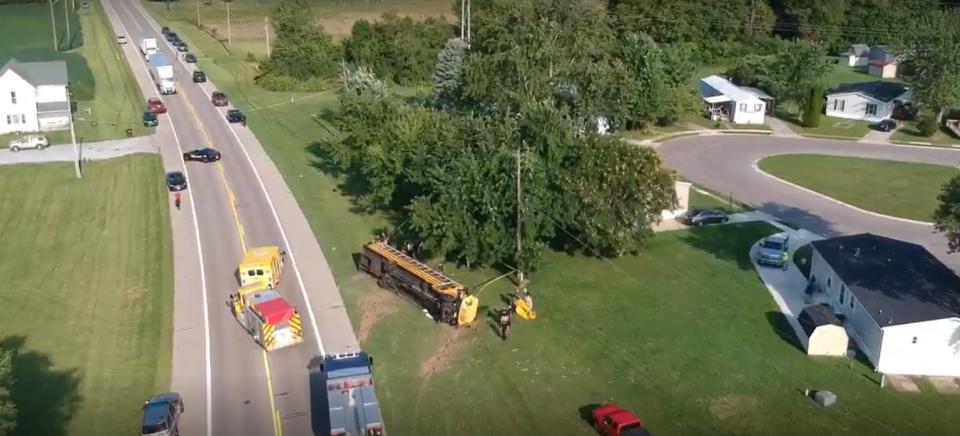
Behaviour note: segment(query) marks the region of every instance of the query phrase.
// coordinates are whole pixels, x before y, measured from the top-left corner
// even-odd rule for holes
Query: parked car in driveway
[[[187,189],[188,186],[186,177],[183,172],[177,171],[166,173],[166,181],[169,191],[181,191]]]
[[[215,149],[207,147],[187,152],[183,154],[183,160],[188,161],[212,162],[221,160],[221,153]]]
[[[789,258],[789,236],[782,234],[775,234],[768,237],[761,241],[759,246],[757,263],[761,265],[767,265],[785,268],[788,266]]]
[[[897,122],[891,119],[886,119],[881,121],[874,124],[870,125],[870,127],[876,130],[883,132],[888,132],[897,128]]]
[[[164,104],[160,98],[152,97],[154,98],[149,98],[147,102],[148,108],[150,110],[157,114],[167,113],[167,110]]]
[[[143,415],[141,431],[141,436],[179,436],[178,424],[181,416],[184,411],[184,404],[180,394],[173,392],[156,395],[147,400],[143,407]]]
[[[156,113],[149,109],[144,111],[142,119],[143,123],[145,127],[156,127],[159,123],[158,118]]]
[[[218,91],[214,91],[211,96],[211,100],[214,106],[227,106],[229,102],[227,97],[225,93]]]
[[[17,152],[24,149],[34,149],[41,150],[49,146],[49,141],[44,135],[25,135],[15,138],[9,142],[9,149],[13,152]]]
[[[682,223],[691,226],[699,226],[711,224],[726,223],[729,219],[729,218],[724,211],[714,209],[694,208],[687,211],[676,219]]]
[[[607,404],[595,408],[592,412],[592,418],[594,426],[598,433],[604,436],[653,436],[645,427],[642,421],[634,414],[618,405],[612,404]]]
[[[197,59],[195,55],[191,53],[188,53],[184,55],[184,61],[187,63],[196,63]]]
[[[201,83],[206,82],[206,76],[204,71],[197,69],[199,70],[194,70],[192,74],[192,81],[195,83]]]
[[[246,123],[246,118],[245,114],[241,111],[237,109],[229,109],[226,114],[226,117],[229,123]]]

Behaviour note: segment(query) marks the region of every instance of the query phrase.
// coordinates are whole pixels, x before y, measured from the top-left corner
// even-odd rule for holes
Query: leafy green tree
[[[960,251],[960,177],[955,177],[942,186],[939,196],[938,194],[939,205],[933,216],[934,225],[936,230],[945,234],[950,252],[953,253]]]
[[[806,102],[804,115],[802,120],[805,127],[816,128],[814,127],[819,127],[823,110],[824,98],[824,90],[821,85],[817,84],[810,89],[810,95]]]
[[[341,73],[340,78],[342,90],[342,94],[359,97],[384,98],[388,96],[388,92],[386,84],[381,80],[377,78],[373,72],[363,66],[353,67],[343,64],[341,68]]]
[[[336,76],[341,55],[340,50],[320,25],[315,22],[310,4],[305,0],[282,0],[274,10],[271,18],[277,37],[270,57],[263,60],[260,65],[261,76],[278,76],[289,77],[300,81],[317,78],[330,78]]]
[[[384,14],[381,21],[371,24],[363,20],[356,22],[353,27],[351,37],[344,42],[344,55],[348,62],[368,67],[379,76],[389,81],[405,85],[421,83],[429,79],[439,52],[446,40],[452,36],[452,31],[448,24],[437,18],[429,18],[421,22],[416,22],[409,17],[400,17],[395,14]]]
[[[0,436],[5,436],[13,434],[16,424],[17,409],[10,395],[10,389],[14,382],[12,372],[12,368],[14,357],[13,351],[0,349]]]
[[[797,34],[806,40],[819,42],[831,47],[837,45],[840,40],[842,28],[847,23],[845,18],[849,7],[849,0],[783,0],[784,10],[796,25]],[[873,23],[862,23],[868,26]]]
[[[917,123],[917,129],[920,134],[925,137],[932,137],[936,133],[939,128],[939,125],[936,119],[931,115],[925,115],[920,117]]]
[[[779,52],[773,59],[769,67],[769,73],[766,85],[768,91],[782,101],[792,101],[802,103],[809,95],[809,90],[813,87],[822,83],[824,77],[833,69],[834,59],[827,56],[826,48],[821,44],[799,41]]]
[[[936,115],[936,121],[941,122],[944,111],[953,106],[960,106],[960,55],[960,20],[960,10],[952,10],[942,12],[924,22],[923,32],[917,32],[908,45],[905,58],[900,64],[903,79],[910,87],[918,102],[930,108]]]
[[[460,99],[462,93],[463,83],[462,74],[464,61],[467,51],[467,43],[457,37],[448,41],[437,57],[436,67],[432,76],[433,92],[433,98],[437,105],[446,108],[454,106]]]

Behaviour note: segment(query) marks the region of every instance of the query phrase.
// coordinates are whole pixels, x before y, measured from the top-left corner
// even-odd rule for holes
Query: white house
[[[828,296],[830,308],[843,320],[847,332],[878,372],[890,374],[942,376],[960,376],[960,278],[922,246],[871,234],[859,234],[812,242],[811,280],[815,280]]]
[[[868,74],[883,78],[893,78],[897,76],[897,71],[898,59],[888,47],[884,46],[877,46],[870,49],[868,56]]]
[[[892,118],[898,108],[913,101],[913,96],[909,89],[898,83],[877,81],[861,83],[844,84],[832,90],[826,95],[825,114],[834,117],[875,122]]]
[[[715,75],[701,79],[699,86],[699,91],[706,105],[707,113],[712,120],[724,120],[739,124],[763,124],[770,97],[758,90],[751,88],[737,86],[725,78]]]
[[[846,60],[847,65],[850,67],[868,66],[870,47],[864,44],[851,44],[848,49],[841,54],[841,58]]]
[[[69,129],[70,109],[67,93],[67,70],[65,61],[33,62],[19,62],[11,58],[0,70],[0,134],[16,132],[31,132]]]

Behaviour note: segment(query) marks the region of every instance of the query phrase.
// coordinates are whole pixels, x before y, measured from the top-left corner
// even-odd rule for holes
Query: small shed
[[[808,355],[845,356],[849,343],[849,339],[843,324],[826,303],[805,307],[798,317],[798,322],[808,337],[806,347]]]
[[[868,64],[870,48],[867,44],[853,44],[848,47],[848,49],[841,54],[841,58],[846,60],[846,64],[850,67],[866,66]]]

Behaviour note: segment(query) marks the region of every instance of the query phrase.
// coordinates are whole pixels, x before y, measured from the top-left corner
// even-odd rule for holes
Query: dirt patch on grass
[[[357,334],[359,343],[363,345],[373,328],[379,321],[382,317],[396,312],[399,299],[388,291],[378,288],[366,292],[360,299],[360,308],[361,316]]]
[[[437,346],[433,353],[421,364],[421,377],[428,378],[434,374],[438,373],[450,368],[462,349],[471,342],[476,342],[476,338],[470,338],[465,328],[453,328],[442,326],[437,326],[444,329]]]
[[[712,415],[716,418],[722,421],[739,416],[752,413],[757,410],[758,402],[756,398],[743,395],[728,395],[715,399],[710,403],[709,408]]]

